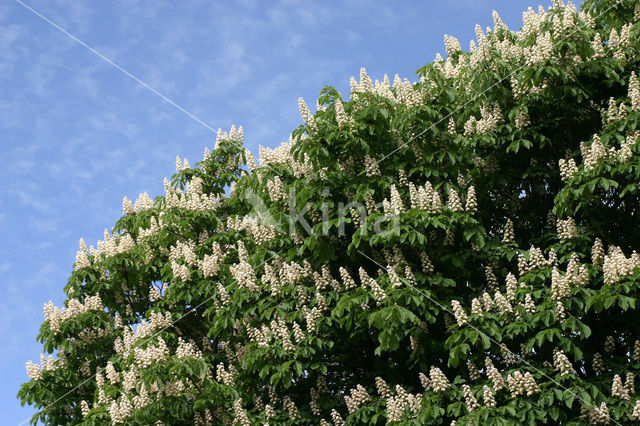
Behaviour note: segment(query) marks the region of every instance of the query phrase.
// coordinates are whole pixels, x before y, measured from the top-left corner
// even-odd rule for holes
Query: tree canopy
[[[294,130],[289,141],[274,149],[261,148],[258,163],[243,145],[243,128],[219,131],[215,146],[193,167],[178,157],[176,174],[164,186],[165,195],[153,199],[143,193],[134,204],[125,197],[122,216],[95,249],[81,241],[62,309],[48,302],[38,338],[45,350],[39,364],[27,362],[29,381],[20,388],[19,399],[41,410],[31,420],[52,424],[405,424],[626,424],[640,419],[640,404],[633,381],[640,368],[640,312],[636,304],[640,287],[640,119],[640,7],[635,0],[585,0],[579,12],[573,4],[555,0],[552,7],[525,11],[521,30],[511,32],[494,11],[494,28],[478,28],[467,53],[455,38],[445,35],[446,55],[419,69],[417,83],[397,77],[374,82],[362,68],[358,82],[352,78],[349,100],[329,86],[320,91],[315,114],[299,99],[304,124]]]

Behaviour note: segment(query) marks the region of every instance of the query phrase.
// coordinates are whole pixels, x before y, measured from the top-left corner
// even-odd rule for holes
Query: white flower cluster
[[[141,368],[146,368],[152,365],[154,361],[160,361],[165,359],[169,354],[169,350],[164,340],[159,336],[157,345],[149,344],[146,348],[136,347],[134,349],[134,360],[137,365]]]
[[[605,367],[604,362],[600,353],[597,351],[594,355],[592,362],[592,366],[593,370],[597,373],[601,373],[605,371]]]
[[[621,144],[621,148],[617,152],[617,157],[619,161],[624,162],[629,161],[633,155],[632,148],[638,141],[640,137],[640,131],[636,131],[635,133],[627,135],[625,139]]]
[[[488,266],[485,266],[485,274],[487,281],[488,284],[491,289],[497,289],[498,287],[498,281],[496,276],[491,267],[491,266],[486,265]]]
[[[224,256],[218,243],[214,241],[213,248],[213,253],[210,255],[206,254],[201,261],[198,262],[199,266],[202,271],[205,278],[213,276],[217,274],[219,270],[221,265],[224,261]]]
[[[576,164],[574,159],[570,158],[566,159],[559,159],[559,166],[561,178],[563,182],[568,181],[577,171],[578,173],[578,168]]]
[[[53,371],[62,366],[65,362],[64,357],[57,361],[53,358],[53,355],[45,356],[44,354],[40,354],[40,359],[41,371]]]
[[[496,103],[492,108],[486,102],[481,108],[481,118],[479,119],[472,115],[464,125],[464,135],[468,137],[475,133],[482,135],[487,133],[496,131],[497,127],[503,120],[503,116],[499,104]]]
[[[524,376],[518,370],[507,376],[507,381],[511,395],[514,398],[521,395],[531,396],[535,394],[541,392],[534,378],[530,372],[525,372]]]
[[[512,364],[516,362],[516,355],[510,350],[508,348],[505,343],[501,343],[500,346],[501,355],[503,359],[506,364]]]
[[[349,413],[352,413],[358,410],[361,405],[367,402],[371,399],[370,396],[366,390],[362,385],[358,384],[355,389],[350,389],[350,396],[346,395],[344,397]]]
[[[489,312],[491,312],[493,308],[494,302],[493,298],[487,292],[483,292],[482,297],[481,295],[484,311]]]
[[[151,217],[148,228],[144,228],[140,227],[138,231],[138,236],[136,239],[136,244],[142,244],[143,240],[147,237],[151,237],[152,235],[156,235],[160,229],[163,225],[161,218],[159,224],[155,217]]]
[[[34,380],[42,380],[43,376],[42,375],[41,365],[37,364],[34,363],[30,360],[26,362],[26,371],[29,377]]]
[[[536,311],[536,307],[535,303],[534,303],[530,293],[525,294],[525,301],[524,305],[526,313],[534,314]]]
[[[154,318],[154,325],[143,320],[134,331],[131,325],[124,328],[122,338],[119,337],[115,339],[114,345],[116,352],[124,356],[128,356],[135,345],[137,341],[145,339],[151,336],[156,327],[166,327],[171,325],[170,314],[168,311],[163,317],[160,313]]]
[[[196,242],[192,240],[185,242],[181,241],[177,241],[174,246],[170,246],[169,251],[169,257],[168,255],[170,261],[176,261],[181,259],[185,261],[187,265],[195,265],[197,261],[195,252]]]
[[[61,309],[55,306],[52,301],[50,301],[44,305],[44,318],[49,324],[49,328],[54,332],[59,332],[60,330],[61,323],[77,315],[91,311],[102,311],[104,308],[102,301],[99,295],[92,296],[87,296],[84,301],[84,303],[75,298],[71,299],[67,302],[67,307]]]
[[[529,250],[529,259],[526,258],[523,253],[519,253],[518,258],[518,263],[519,275],[522,276],[536,269],[554,265],[557,260],[555,252],[553,249],[549,251],[549,256],[547,260],[543,254],[541,249],[532,245]]]
[[[386,408],[387,420],[388,422],[401,421],[403,415],[408,406],[414,417],[420,410],[423,395],[419,394],[414,395],[407,392],[404,388],[399,385],[396,385],[396,396],[391,396],[386,399]]]
[[[629,258],[625,256],[620,247],[609,247],[609,254],[604,256],[603,271],[605,284],[612,284],[620,280],[620,279],[633,273],[634,269],[640,267],[640,256],[635,250]]]
[[[258,167],[254,156],[249,149],[245,149],[245,154],[246,164],[249,171],[255,170]]]
[[[334,104],[336,120],[339,127],[342,128],[347,127],[355,122],[353,118],[348,116],[345,110],[342,101],[337,98]]]
[[[425,391],[429,391],[431,388],[430,381],[429,379],[424,373],[420,372],[419,375],[419,379],[423,388]]]
[[[414,84],[407,79],[401,80],[397,73],[394,78],[393,87],[395,91],[395,98],[396,102],[403,104],[410,108],[418,106],[424,101],[424,97]],[[381,85],[375,89],[384,96],[386,93],[386,82],[384,86]]]
[[[92,266],[88,257],[89,253],[86,244],[81,237],[79,241],[80,250],[77,251],[76,256],[76,260],[74,264],[74,270],[78,270]]]
[[[367,73],[363,66],[360,71],[360,83],[357,82],[354,77],[350,77],[350,84],[351,100],[357,100],[360,93],[374,93],[378,95],[408,106],[409,107],[414,107],[420,104],[423,100],[423,96],[407,78],[403,80],[396,74],[394,78],[393,87],[395,94],[391,89],[389,77],[385,74],[382,82],[375,80],[375,85]]]
[[[133,403],[134,409],[139,410],[151,404],[152,401],[149,395],[146,387],[143,383],[140,387],[140,391],[139,395],[134,395],[133,399]]]
[[[323,290],[329,288],[331,288],[336,291],[341,291],[342,289],[339,282],[332,276],[328,265],[323,265],[321,269],[321,274],[317,272],[313,272],[313,277],[317,290]]]
[[[464,325],[468,322],[468,318],[461,305],[460,302],[456,300],[452,300],[451,302],[453,313],[456,319],[456,321],[460,326]]]
[[[293,421],[297,420],[300,416],[299,412],[294,402],[288,396],[284,398],[283,403],[283,408],[288,411],[289,418]]]
[[[154,204],[153,200],[149,197],[148,193],[145,192],[140,194],[134,204],[133,211],[137,213],[148,210],[152,210],[154,208]],[[123,202],[124,204],[124,199]]]
[[[530,372],[525,372],[524,377],[524,386],[526,393],[527,396],[531,396],[536,393],[537,393],[541,392],[533,376]]]
[[[566,312],[565,314],[564,304],[560,301],[558,300],[556,303],[556,316],[557,320],[562,321],[566,318]]]
[[[225,132],[220,127],[217,132],[216,141],[214,146],[214,150],[220,147],[223,142],[230,141],[236,141],[243,145],[244,139],[244,130],[242,126],[240,126],[236,129],[235,125],[232,125],[230,129],[229,133]]]
[[[475,29],[475,33],[477,41],[477,47],[472,39],[472,43],[470,46],[471,55],[470,60],[470,64],[471,68],[476,68],[480,64],[487,61],[490,61],[491,57],[490,52],[491,45],[487,37],[480,26],[476,25]]]
[[[577,227],[573,218],[571,217],[564,220],[558,219],[556,224],[558,236],[561,241],[565,241],[571,239],[576,238],[579,236],[578,232]]]
[[[133,409],[131,402],[126,394],[121,396],[121,400],[119,404],[116,400],[113,400],[110,405],[108,411],[112,423],[115,424],[123,423],[127,418],[131,416]]]
[[[616,100],[614,97],[611,97],[609,101],[608,108],[606,114],[608,124],[609,123],[619,120],[623,120],[627,117],[627,113],[626,107],[623,102],[618,108]]]
[[[485,385],[483,385],[483,397],[484,405],[487,407],[495,407],[496,405],[496,401],[493,393],[489,386]]]
[[[368,155],[365,155],[364,159],[365,167],[365,173],[367,177],[380,176],[381,172],[377,162],[372,158]]]
[[[268,195],[269,195],[271,201],[278,201],[286,199],[286,195],[283,184],[279,176],[275,176],[273,179],[268,181],[267,184]]]
[[[516,292],[518,287],[518,283],[517,279],[512,273],[508,273],[506,279],[506,297],[509,302],[515,302],[516,296]]]
[[[463,386],[462,384],[463,394],[465,399],[465,403],[469,412],[473,411],[479,408],[479,404],[473,393],[470,388],[469,385],[465,384]]]
[[[471,305],[471,314],[473,315],[477,315],[482,316],[484,312],[482,302],[477,298],[473,298]]]
[[[366,72],[366,68],[361,67],[360,72],[360,84],[357,83],[354,77],[350,77],[350,81],[351,99],[357,99],[357,94],[362,93],[369,93],[373,92],[374,88],[373,83],[371,79]]]
[[[286,142],[273,149],[267,148],[260,146],[259,149],[259,162],[261,167],[266,167],[270,165],[285,164],[289,163],[294,160],[290,151],[292,147],[292,144]]]
[[[452,187],[449,192],[447,203],[447,208],[448,208],[453,212],[459,212],[464,211],[458,194]]]
[[[111,235],[108,230],[104,229],[104,241],[97,241],[97,251],[91,252],[93,250],[90,250],[90,254],[95,255],[100,253],[104,253],[106,257],[109,257],[128,252],[135,247],[135,243],[130,234],[118,235]]]
[[[434,271],[434,266],[428,255],[424,251],[420,253],[421,267],[422,265],[423,272],[429,273],[433,273]]]
[[[216,380],[221,383],[228,386],[234,386],[234,379],[232,374],[226,370],[224,364],[220,363],[219,363],[216,368]]]
[[[160,330],[168,327],[172,325],[171,312],[167,311],[163,314],[162,312],[153,312],[150,314],[149,325],[150,330]]]
[[[165,193],[164,200],[164,207],[168,209],[174,208],[178,208],[196,211],[214,211],[222,205],[222,201],[214,196],[214,194],[204,194],[202,186],[203,182],[200,177],[194,177],[187,184],[186,190],[184,193],[176,188],[173,188],[165,178],[164,189]]]
[[[275,226],[259,223],[257,219],[246,215],[242,220],[234,219],[228,216],[227,225],[228,228],[238,231],[246,230],[249,235],[259,244],[272,240],[278,236],[278,232]]]
[[[81,412],[82,416],[85,417],[89,414],[90,410],[90,408],[87,402],[88,401],[83,400],[80,402]]]
[[[295,342],[299,344],[301,342],[305,339],[305,335],[300,326],[297,322],[293,321],[293,328],[294,338]]]
[[[467,191],[467,195],[465,203],[465,211],[468,212],[473,212],[477,211],[477,199],[475,189],[473,185],[469,187]]]
[[[376,386],[376,390],[380,396],[386,399],[390,399],[393,394],[391,390],[387,384],[382,377],[377,377],[375,378]]]
[[[507,219],[504,229],[503,234],[502,242],[507,244],[516,242],[515,241],[514,226],[512,219]]]
[[[386,269],[387,269],[390,283],[391,283],[392,288],[399,288],[403,286],[403,283],[398,274],[397,274],[392,266],[388,265]]]
[[[557,268],[552,269],[552,275],[551,296],[552,300],[558,301],[569,296],[571,292],[569,285],[569,281],[566,275],[562,276]]]
[[[636,420],[640,419],[640,399],[636,401],[634,408],[632,412],[632,417]]]
[[[191,273],[187,265],[177,263],[175,260],[171,262],[171,266],[172,272],[174,277],[178,278],[184,282],[189,281],[191,277]]]
[[[331,416],[334,426],[342,426],[344,423],[344,421],[339,413],[334,409],[332,409],[331,414]]]
[[[524,376],[518,371],[516,371],[511,374],[507,375],[507,384],[512,398],[515,398],[525,393]]]
[[[599,159],[603,158],[608,156],[609,152],[604,146],[601,140],[599,135],[593,135],[593,141],[589,147],[584,143],[580,144],[581,151],[584,167],[587,171],[593,169],[596,165]]]
[[[280,279],[284,285],[291,285],[302,279],[307,278],[312,276],[313,272],[310,264],[305,260],[302,266],[293,261],[289,264],[285,263],[279,266],[279,275]]]
[[[553,58],[553,44],[550,31],[543,34],[537,34],[535,43],[533,46],[525,48],[523,54],[524,52],[525,61],[526,65],[531,66],[542,63],[551,58]]]
[[[507,315],[513,311],[512,305],[509,302],[499,291],[496,291],[494,295],[494,299],[496,304],[497,305],[499,310],[502,315]]]
[[[612,384],[612,388],[611,392],[612,396],[614,396],[627,401],[630,399],[629,391],[626,386],[624,386],[620,375],[616,374],[613,379]]]
[[[294,351],[295,347],[291,341],[290,336],[290,332],[286,324],[283,319],[280,318],[276,321],[272,320],[270,324],[270,328],[275,337],[280,339],[282,341],[283,349],[286,351]]]
[[[605,338],[605,343],[604,347],[606,352],[610,354],[614,352],[615,350],[615,340],[613,336],[610,335]]]
[[[304,122],[309,128],[310,130],[315,131],[317,130],[317,124],[313,115],[310,111],[303,98],[301,96],[298,100],[298,104],[299,110]]]
[[[424,186],[416,187],[413,183],[409,183],[410,202],[411,208],[414,208],[426,211],[431,214],[435,214],[440,212],[442,208],[442,202],[439,194],[433,188],[430,182],[426,182]]]
[[[113,365],[113,364],[110,360],[108,363],[107,361],[107,365],[105,368],[105,373],[107,377],[107,378],[112,385],[114,385],[120,381],[120,376]]]
[[[190,165],[187,159],[185,158],[183,163],[179,156],[176,156],[176,162],[175,160],[176,169],[176,173],[179,173],[185,170],[186,170],[190,169]],[[221,129],[219,129],[218,133],[220,133]]]
[[[631,100],[631,106],[633,111],[637,111],[640,110],[640,82],[635,72],[633,70],[629,81],[628,96]]]
[[[575,374],[575,371],[571,364],[569,360],[562,350],[555,349],[553,356],[553,364],[556,371],[560,372],[561,376],[571,374]]]
[[[467,364],[468,371],[470,379],[474,381],[478,381],[481,377],[480,373],[476,365],[473,361],[469,360]]]
[[[392,184],[390,190],[391,207],[393,214],[397,215],[403,213],[405,209],[403,204],[402,199],[395,185],[396,184]]]
[[[234,422],[242,426],[250,426],[251,423],[245,411],[242,406],[243,403],[242,398],[239,398],[234,401],[233,408],[234,413],[235,417]]]
[[[450,387],[450,383],[442,371],[437,367],[431,366],[429,375],[431,387],[434,392],[441,392],[445,391]]]
[[[599,407],[593,406],[595,407],[587,409],[587,414],[590,424],[596,424],[600,423],[605,424],[610,424],[610,414],[606,403],[602,402]]]
[[[122,381],[125,392],[129,392],[135,388],[136,380],[138,373],[136,367],[132,366],[131,370],[123,371],[122,375],[123,379]]]
[[[179,338],[178,346],[175,354],[177,358],[188,358],[203,359],[203,354],[197,347],[194,342],[190,341],[191,342],[185,342],[180,336]]]
[[[487,376],[492,382],[494,390],[497,391],[502,389],[505,387],[505,383],[500,373],[494,365],[490,358],[486,357],[485,360],[485,371]]]
[[[448,55],[452,55],[455,53],[459,52],[461,50],[461,46],[457,38],[446,34],[444,36],[444,42],[446,51]]]
[[[635,374],[630,372],[626,374],[625,388],[630,395],[635,393]]]
[[[253,268],[247,261],[243,260],[236,264],[230,266],[230,271],[233,277],[238,283],[239,287],[244,287],[249,289],[255,291],[259,290],[259,287],[255,283],[257,279]]]
[[[456,65],[453,65],[453,59],[450,55],[444,62],[443,68],[439,63],[435,63],[435,68],[439,69],[444,72],[445,78],[449,79],[453,79],[459,77],[465,70],[467,64],[463,61],[459,60]],[[451,134],[455,134],[454,132],[450,132]]]
[[[261,167],[266,167],[270,165],[281,164],[288,164],[293,168],[294,177],[299,178],[304,177],[312,180],[322,176],[322,169],[319,174],[315,172],[307,154],[306,153],[302,162],[294,160],[291,154],[291,150],[295,144],[294,138],[290,137],[289,141],[282,144],[274,149],[270,149],[260,146],[259,151],[259,159]]]
[[[530,6],[527,11],[523,12],[523,17],[522,15],[523,23],[522,29],[519,34],[520,38],[524,39],[530,35],[538,34],[540,32],[546,16],[546,12],[542,6],[540,6],[537,14]]]
[[[371,278],[363,268],[360,268],[359,271],[360,280],[364,288],[370,288],[373,293],[378,305],[385,299],[387,298],[387,294],[379,285],[375,279]]]
[[[268,347],[271,342],[272,338],[271,330],[264,324],[259,328],[255,328],[247,325],[247,333],[251,341],[257,344],[261,347]]]
[[[272,295],[275,296],[279,294],[281,290],[282,286],[279,280],[277,271],[275,270],[279,269],[279,265],[274,262],[273,264],[267,263],[264,266],[264,271],[261,277],[261,281],[268,286]]]

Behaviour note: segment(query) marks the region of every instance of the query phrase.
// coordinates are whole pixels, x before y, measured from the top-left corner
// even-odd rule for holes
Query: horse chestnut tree
[[[47,303],[39,338],[46,353],[39,363],[26,363],[31,380],[21,386],[19,399],[40,409],[31,420],[52,424],[461,424],[627,424],[640,419],[640,399],[633,383],[640,369],[640,312],[636,304],[640,289],[640,119],[640,8],[635,0],[585,0],[579,12],[573,4],[554,0],[552,7],[525,11],[521,30],[511,32],[494,11],[494,29],[477,29],[468,53],[454,37],[445,36],[446,55],[419,69],[416,83],[397,77],[373,82],[363,68],[358,82],[353,78],[348,99],[329,86],[321,90],[315,114],[300,100],[303,124],[293,131],[290,141],[274,149],[261,149],[258,162],[243,146],[243,129],[219,132],[215,148],[193,167],[178,158],[174,179],[165,182],[165,194],[153,200],[145,193],[134,203],[125,198],[122,217],[94,249],[82,242],[66,290],[68,298],[63,309]]]

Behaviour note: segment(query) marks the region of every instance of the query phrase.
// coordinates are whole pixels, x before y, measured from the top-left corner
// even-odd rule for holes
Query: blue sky
[[[349,78],[365,66],[373,79],[382,79],[384,73],[415,79],[415,70],[444,51],[443,34],[457,36],[466,50],[476,23],[492,26],[491,11],[495,8],[512,30],[520,27],[522,11],[538,4],[519,0],[407,0],[395,3],[377,0],[333,1],[267,0],[165,2],[161,1],[61,1],[23,0],[25,4],[106,57],[184,110],[171,104],[17,2],[10,0],[0,2],[0,240],[0,333],[4,355],[0,359],[0,409],[3,424],[19,424],[33,413],[31,407],[21,408],[15,396],[21,382],[28,380],[23,365],[28,358],[37,362],[42,349],[35,339],[43,319],[42,305],[51,299],[58,307],[64,300],[63,288],[70,273],[80,237],[93,245],[121,214],[122,196],[135,199],[143,191],[154,197],[162,193],[162,180],[174,172],[176,155],[188,158],[192,165],[201,159],[204,147],[212,147],[218,127],[228,131],[232,124],[244,126],[247,147],[257,154],[258,145],[273,147],[288,139],[290,132],[301,123],[296,101],[301,95],[312,109],[320,89],[329,84],[347,95]]]

